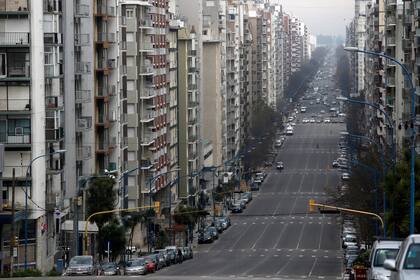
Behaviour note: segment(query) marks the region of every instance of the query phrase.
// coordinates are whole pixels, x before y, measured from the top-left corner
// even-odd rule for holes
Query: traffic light
[[[309,210],[310,212],[314,212],[316,211],[315,206],[315,201],[314,199],[310,199],[309,202]]]

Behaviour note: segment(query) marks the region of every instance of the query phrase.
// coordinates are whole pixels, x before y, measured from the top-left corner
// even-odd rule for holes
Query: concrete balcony
[[[26,32],[0,32],[0,46],[17,47],[29,47],[30,43],[30,33]]]
[[[89,45],[90,39],[90,35],[88,34],[75,34],[74,39],[74,44],[77,46],[85,46]]]
[[[28,133],[28,135],[16,135],[15,133],[11,134],[4,132],[6,133],[0,133],[0,143],[4,143],[6,147],[30,147],[31,145],[31,137]]]
[[[98,33],[96,39],[96,43],[103,44],[110,43],[114,43],[116,38],[115,33],[105,33],[102,32]]]
[[[81,161],[89,159],[92,157],[92,150],[91,146],[81,146],[83,147],[78,147],[76,150],[76,159],[77,161]]]
[[[140,91],[140,99],[145,99],[154,98],[152,97],[156,96],[156,92],[152,84],[146,84]]]
[[[27,98],[28,99],[24,99],[4,98],[0,98],[0,114],[4,112],[8,114],[13,113],[30,113],[31,107],[31,100]]]
[[[140,116],[140,122],[145,123],[153,121],[157,115],[156,111],[152,110],[143,110],[142,114]]]
[[[153,28],[153,22],[149,19],[139,19],[138,24],[138,25],[140,29]]]
[[[76,61],[74,71],[75,69],[75,74],[77,74],[79,75],[91,73],[91,63],[89,62],[77,62]]]
[[[90,8],[89,5],[82,4],[78,3],[80,4],[76,4],[75,11],[75,17],[89,17],[89,12]]]
[[[76,90],[75,93],[75,100],[76,104],[89,103],[91,102],[92,94],[93,93],[89,90]]]

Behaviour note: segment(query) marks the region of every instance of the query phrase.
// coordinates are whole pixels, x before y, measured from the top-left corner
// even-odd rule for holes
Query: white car
[[[350,174],[345,172],[346,173],[342,173],[341,179],[344,181],[346,181],[350,179]]]
[[[396,257],[402,242],[397,240],[376,240],[374,243],[369,257],[368,280],[376,280],[389,279],[391,272],[383,267],[383,265],[386,259],[395,259]]]
[[[315,123],[317,121],[314,119],[310,119],[310,123]]]
[[[403,242],[400,248],[397,256],[395,260],[391,259],[385,260],[384,264],[384,268],[391,271],[391,276],[387,279],[392,280],[418,280],[420,273],[420,234],[414,234],[407,237]]]
[[[329,119],[324,119],[324,123],[331,123],[331,120]]]
[[[304,119],[303,118],[302,123],[308,123],[310,121],[308,119]]]

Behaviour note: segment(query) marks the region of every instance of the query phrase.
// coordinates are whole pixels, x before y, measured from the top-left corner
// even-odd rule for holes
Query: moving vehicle
[[[344,181],[346,181],[350,179],[350,174],[346,172],[342,173],[341,179]],[[345,165],[344,167],[346,167]]]
[[[301,114],[302,113],[305,113],[307,108],[304,106],[303,105],[300,109]]]
[[[403,241],[401,245],[398,253],[396,259],[388,259],[384,261],[384,268],[391,271],[391,276],[390,274],[389,280],[418,280],[420,273],[420,234],[414,234],[409,236]]]
[[[369,265],[368,272],[368,280],[388,279],[390,277],[391,271],[384,269],[383,265],[386,259],[395,259],[401,245],[402,241],[394,240],[376,240],[373,245],[369,258],[368,267]]]
[[[282,170],[284,167],[284,166],[283,162],[279,161],[281,162],[277,162],[276,167],[278,170]]]
[[[357,238],[356,235],[352,234],[348,234],[344,237],[342,245],[343,248],[347,248],[349,246],[358,246]]]
[[[85,256],[74,256],[74,257],[70,259],[69,265],[65,273],[65,275],[97,275],[97,267],[95,267],[93,259],[93,256],[89,256],[87,255]]]

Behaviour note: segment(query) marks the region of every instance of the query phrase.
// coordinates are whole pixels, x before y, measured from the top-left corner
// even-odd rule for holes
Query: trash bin
[[[57,259],[56,264],[56,271],[61,274],[62,274],[64,269],[64,260],[62,259]]]

